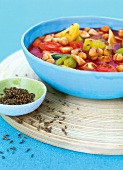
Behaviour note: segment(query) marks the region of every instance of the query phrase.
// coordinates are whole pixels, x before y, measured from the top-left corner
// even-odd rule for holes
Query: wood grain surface
[[[33,112],[29,114],[22,116],[13,117],[1,115],[8,123],[18,130],[22,132],[31,137],[43,142],[59,147],[76,151],[96,154],[115,155],[123,155],[123,99],[107,100],[92,100],[79,98],[64,94],[46,85],[48,89],[47,95],[45,100],[39,108]],[[33,78],[41,81],[38,77],[32,70],[28,64],[26,60],[22,51],[21,50],[6,58],[0,65],[0,79],[16,76]]]

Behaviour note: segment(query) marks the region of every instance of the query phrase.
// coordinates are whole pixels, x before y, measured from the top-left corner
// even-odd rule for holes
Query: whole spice
[[[10,148],[12,151],[16,151],[16,149],[17,148],[14,147]]]
[[[13,143],[13,140],[10,140],[10,143]]]
[[[0,97],[0,104],[13,105],[20,105],[30,103],[34,101],[35,95],[34,93],[29,93],[28,90],[14,87],[10,87],[12,88],[5,88],[3,92],[4,92],[5,95],[2,97]]]
[[[5,151],[0,151],[0,155],[2,159],[5,159],[6,158],[4,154],[7,154],[5,153],[10,154],[12,153],[13,154],[19,150],[14,146],[12,147],[8,146],[10,147],[4,150]],[[21,138],[25,138],[23,139],[19,142],[21,145],[25,142],[25,140],[23,140],[27,138],[26,134],[25,136],[21,136],[24,134],[19,133],[18,135],[17,133],[17,138],[19,138],[18,140],[20,140],[20,137]],[[9,134],[5,134],[4,136],[3,134],[3,140],[7,140],[5,139],[7,138],[8,141],[8,139],[7,137],[10,137],[10,135]],[[30,152],[31,148],[27,148],[25,151],[26,153]],[[10,141],[9,142],[9,143],[13,143],[14,141],[15,140],[9,139]],[[33,158],[34,154],[32,153],[30,157]]]
[[[30,148],[26,148],[28,149],[24,152],[29,152],[30,150]]]
[[[65,129],[63,128],[61,129],[64,134],[67,135],[67,133]]]
[[[32,154],[31,157],[32,159],[34,156],[34,154]]]
[[[22,139],[23,140],[19,143],[22,144],[26,141]]]
[[[2,139],[3,140],[11,140],[8,138],[6,137],[8,136],[4,135]]]
[[[18,134],[18,138],[21,138],[21,135],[23,134]]]

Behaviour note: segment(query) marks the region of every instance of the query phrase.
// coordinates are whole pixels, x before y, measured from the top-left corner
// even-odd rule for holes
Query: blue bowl
[[[83,71],[71,69],[64,68],[51,64],[40,59],[31,54],[27,49],[28,47],[36,37],[53,32],[61,31],[61,30],[65,29],[74,23],[78,23],[79,24],[81,28],[86,27],[92,27],[96,28],[100,27],[104,25],[108,25],[112,29],[119,30],[117,29],[123,28],[123,21],[122,19],[118,19],[102,17],[98,17],[92,16],[83,17],[79,16],[81,17],[72,17],[60,18],[53,20],[42,22],[32,27],[25,32],[22,37],[21,42],[22,48],[26,57],[27,60],[31,67],[38,76],[43,80],[54,88],[60,91],[70,95],[75,96],[82,98],[99,99],[110,99],[119,98],[123,97],[123,72],[99,72]]]

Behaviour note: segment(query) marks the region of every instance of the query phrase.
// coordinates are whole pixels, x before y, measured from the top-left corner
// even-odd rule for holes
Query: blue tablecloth
[[[69,16],[85,16],[89,15],[104,16],[119,18],[123,18],[123,0],[114,1],[116,0],[105,0],[101,1],[97,0],[90,1],[80,0],[52,0],[19,0],[21,1],[13,0],[0,0],[0,62],[4,59],[9,55],[17,50],[21,49],[20,40],[23,33],[26,29],[35,24],[41,21],[46,20],[53,19],[58,17]],[[24,138],[24,134],[22,134],[20,139],[18,135],[20,132],[13,128],[0,117],[0,170],[63,170],[119,170],[123,169],[123,156],[104,156],[81,153],[76,152],[58,148],[40,142],[30,138],[31,137]],[[4,134],[9,134],[11,139],[13,142],[2,140]],[[31,151],[26,152],[27,148],[31,148]],[[25,142],[22,144],[20,144],[23,138]],[[16,151],[11,150],[15,146]],[[2,155],[4,155],[6,159],[2,159]],[[5,154],[1,154],[2,151]]]

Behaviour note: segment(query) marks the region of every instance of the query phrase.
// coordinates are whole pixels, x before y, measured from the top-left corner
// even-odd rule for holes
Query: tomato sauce
[[[28,48],[29,52],[33,54],[35,56],[41,59],[43,59],[43,55],[46,53],[55,54],[72,54],[72,52],[70,51],[75,50],[81,52],[81,51],[88,57],[84,59],[83,59],[86,65],[86,67],[83,67],[83,63],[81,66],[81,64],[77,62],[76,65],[76,67],[74,69],[94,71],[103,72],[115,72],[120,71],[116,69],[118,65],[123,65],[123,60],[114,60],[113,57],[118,49],[122,48],[122,40],[123,38],[119,37],[118,36],[118,31],[114,30],[112,30],[112,33],[116,39],[115,38],[115,42],[111,49],[109,47],[110,55],[110,61],[108,62],[103,60],[103,57],[104,53],[102,56],[102,61],[101,59],[99,60],[97,55],[97,59],[93,59],[90,54],[90,49],[88,50],[84,49],[83,47],[86,39],[89,39],[89,41],[93,41],[94,46],[98,46],[97,44],[95,45],[94,43],[97,43],[98,41],[102,43],[100,46],[105,44],[105,46],[106,46],[110,45],[108,44],[109,38],[107,39],[103,38],[102,34],[103,35],[107,33],[103,32],[101,34],[101,29],[99,28],[94,28],[94,30],[98,33],[100,34],[96,35],[89,35],[89,38],[85,37],[86,38],[80,37],[79,36],[80,40],[76,39],[75,40],[65,44],[65,41],[62,41],[63,37],[61,39],[56,37],[56,35],[59,33],[52,33],[52,37],[54,34],[54,40],[50,35],[46,35],[39,37],[38,37],[30,44]],[[88,63],[91,63],[93,69],[89,68]],[[56,64],[56,58],[54,59],[53,57],[54,63],[52,64]],[[83,31],[84,29],[85,28],[81,28],[80,31]],[[51,38],[51,41],[47,40],[47,38]],[[103,51],[105,49],[101,47]],[[60,39],[62,42],[63,43],[60,43]],[[110,35],[107,32],[108,36]],[[64,64],[63,62],[61,65]],[[66,32],[65,36],[67,34]],[[87,34],[88,36],[88,31]],[[77,55],[79,54],[74,54]]]

